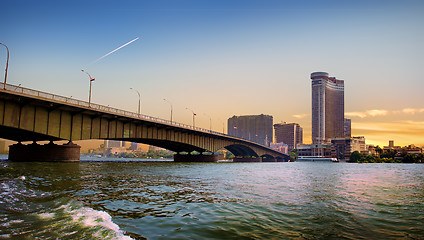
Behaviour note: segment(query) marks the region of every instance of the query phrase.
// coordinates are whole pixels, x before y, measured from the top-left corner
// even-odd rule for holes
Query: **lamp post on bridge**
[[[7,46],[5,44],[1,43],[0,44],[1,45],[2,45],[6,47],[7,51],[7,56],[6,67],[5,72],[4,85],[4,89],[6,89],[7,73],[8,69],[9,55],[9,50]]]
[[[138,95],[139,99],[138,104],[138,115],[140,115],[140,109],[141,97],[139,91],[135,89],[131,88],[129,89],[136,91]]]
[[[172,103],[166,99],[162,99],[165,101],[169,103],[170,105],[170,110],[171,108],[170,114],[171,112],[170,117],[170,122],[172,125],[172,118],[173,110]]]
[[[192,112],[193,116],[193,128],[195,128],[195,116],[198,114],[194,113],[194,111],[188,108],[185,108],[188,110]]]
[[[212,131],[212,121],[211,116],[205,113],[203,114],[207,116],[208,116],[210,121],[210,131]]]
[[[85,73],[89,76],[90,80],[89,96],[89,108],[91,105],[91,97],[92,83],[95,79],[96,78],[92,78],[90,74],[87,72],[83,70],[80,70]]]

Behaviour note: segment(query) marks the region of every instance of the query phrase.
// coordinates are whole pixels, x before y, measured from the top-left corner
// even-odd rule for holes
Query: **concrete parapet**
[[[185,154],[187,155],[181,154],[175,154],[174,157],[174,162],[217,162],[218,160],[218,155],[213,154],[209,155],[202,155],[204,154],[195,155]]]
[[[237,157],[233,159],[233,162],[262,162],[262,158],[258,157],[257,158],[241,157]]]
[[[61,145],[57,145],[52,142],[44,145],[40,145],[34,142],[34,143],[26,145],[20,143],[9,146],[9,160],[14,161],[38,161],[61,162],[71,162],[80,161],[80,149],[81,147],[71,142]]]

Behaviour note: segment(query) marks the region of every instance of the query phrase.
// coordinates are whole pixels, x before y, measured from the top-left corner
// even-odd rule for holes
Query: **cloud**
[[[409,108],[404,108],[403,110],[402,108],[402,113],[409,114],[413,115],[417,113],[424,113],[424,108],[419,109]]]
[[[424,113],[424,108],[405,108],[401,110],[390,111],[381,109],[368,110],[361,112],[346,112],[345,115],[347,117],[355,117],[364,118],[368,117],[385,116],[389,114],[401,114],[414,115],[420,113]]]
[[[373,110],[368,110],[364,112],[347,112],[346,111],[345,116],[350,117],[358,117],[363,118],[371,116],[372,117],[380,116],[384,116],[388,114],[390,112],[386,110],[381,110],[375,109]]]
[[[308,116],[310,114],[301,114],[297,115],[291,115],[295,118],[302,119]]]
[[[384,116],[388,114],[388,111],[386,110],[368,110],[367,113],[368,114],[371,116]]]
[[[396,131],[394,132],[404,131],[399,129],[399,125],[396,125],[396,127],[393,123],[381,122],[356,122],[352,123],[352,130],[361,130],[368,131],[383,132],[388,133],[386,132],[391,132]]]
[[[402,122],[410,126],[412,125],[415,127],[413,128],[423,129],[424,131],[424,121],[417,121],[407,120]]]
[[[367,116],[365,112],[346,112],[345,115],[347,117],[356,117],[365,118]]]

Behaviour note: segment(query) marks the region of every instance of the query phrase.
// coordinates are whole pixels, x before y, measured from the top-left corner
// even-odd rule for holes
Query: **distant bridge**
[[[0,138],[12,140],[19,142],[48,140],[50,141],[67,140],[71,141],[91,139],[106,139],[142,143],[156,146],[176,152],[175,160],[208,161],[208,156],[212,155],[214,159],[218,159],[213,153],[225,148],[236,156],[235,160],[246,161],[287,161],[289,156],[280,152],[254,142],[230,136],[222,133],[140,114],[100,105],[26,88],[7,84],[6,89],[0,88]],[[179,153],[190,153],[195,152],[210,154],[190,155],[182,155]]]

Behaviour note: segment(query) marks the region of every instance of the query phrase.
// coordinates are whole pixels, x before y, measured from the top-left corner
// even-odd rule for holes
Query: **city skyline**
[[[67,3],[54,1],[33,2],[29,1],[11,1],[4,4],[0,12],[7,20],[0,22],[2,33],[0,41],[10,48],[8,83],[88,101],[89,79],[80,69],[86,70],[94,77],[91,102],[137,112],[138,108],[138,96],[130,87],[141,92],[141,114],[170,119],[170,106],[163,99],[172,103],[174,121],[192,124],[192,113],[187,108],[196,112],[196,126],[208,129],[212,119],[212,129],[221,132],[226,129],[226,120],[234,115],[272,115],[275,122],[297,122],[304,130],[304,143],[311,142],[311,89],[309,76],[311,72],[324,71],[345,81],[345,117],[352,120],[352,136],[365,136],[367,144],[386,146],[389,140],[394,140],[396,145],[424,145],[424,107],[422,99],[421,62],[424,56],[424,4],[420,1],[360,1],[351,2],[327,1],[221,1],[206,3],[193,1],[123,2],[118,5],[110,1],[75,1]],[[0,70],[5,67],[5,49],[0,45]],[[108,55],[104,55],[136,38],[140,39]]]

